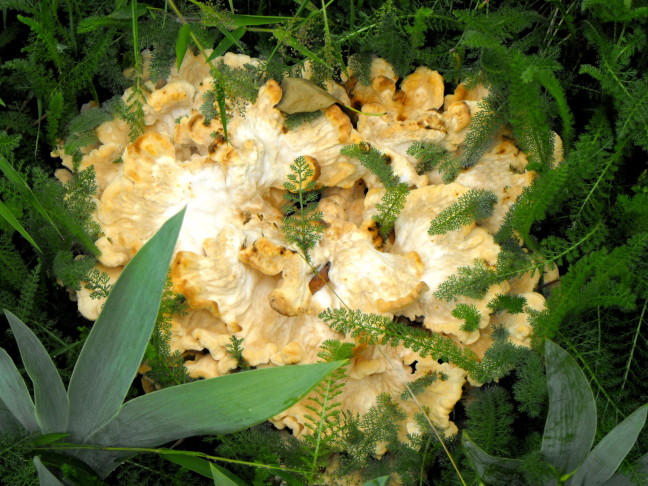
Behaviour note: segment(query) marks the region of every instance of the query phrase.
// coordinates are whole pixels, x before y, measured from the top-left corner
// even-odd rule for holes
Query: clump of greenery
[[[376,206],[379,213],[372,218],[378,225],[381,236],[385,239],[389,236],[400,212],[404,207],[409,190],[408,185],[400,181],[399,177],[394,174],[389,164],[386,156],[365,142],[345,147],[340,152],[348,157],[357,159],[374,174],[376,175],[383,184],[386,191],[381,200]]]
[[[290,204],[284,207],[285,216],[282,231],[286,240],[300,249],[306,261],[310,262],[309,250],[313,248],[321,238],[324,227],[322,218],[323,213],[316,210],[319,197],[319,192],[315,190],[316,183],[313,178],[315,171],[304,157],[298,157],[290,167],[292,171],[288,176],[288,181],[283,184],[287,191],[284,197]]]
[[[493,212],[494,206],[497,202],[497,196],[491,191],[480,189],[476,190],[469,190],[447,208],[443,210],[435,217],[430,226],[428,233],[432,235],[437,235],[458,229],[471,223],[485,219],[491,216]]]

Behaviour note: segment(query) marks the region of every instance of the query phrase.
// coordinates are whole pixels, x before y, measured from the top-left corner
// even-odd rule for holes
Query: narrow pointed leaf
[[[0,203],[0,216],[5,220],[29,242],[40,254],[42,251],[35,241],[32,238],[19,221],[15,217],[13,214],[1,200]]]
[[[77,440],[85,438],[116,414],[126,395],[142,359],[156,320],[170,261],[185,213],[183,209],[166,222],[153,238],[145,244],[126,267],[110,293],[100,316],[92,328],[76,364],[69,384],[70,416],[68,431],[72,432]]]
[[[549,405],[542,442],[541,452],[546,460],[555,467],[561,475],[573,472],[583,461],[591,449],[596,431],[597,416],[594,398],[589,384],[581,369],[576,362],[567,352],[548,339],[545,344]]]
[[[214,486],[246,486],[246,483],[235,475],[224,468],[213,463],[209,462],[209,465],[212,477],[214,481]]]
[[[590,485],[594,486],[602,484],[610,478],[615,472],[627,454],[634,445],[645,424],[648,411],[648,404],[638,409],[625,419],[604,437],[590,453],[568,484],[573,486],[580,485]]]
[[[30,432],[38,431],[39,427],[37,421],[33,402],[26,385],[12,359],[4,349],[0,348],[0,399],[4,404],[5,408],[10,412],[21,425],[25,429]]]
[[[242,27],[264,25],[279,23],[282,23],[289,20],[293,20],[293,17],[271,16],[247,15],[239,14],[235,14],[232,18],[235,25]]]
[[[462,447],[465,453],[473,467],[478,474],[481,480],[488,484],[516,484],[516,481],[520,476],[521,461],[515,459],[501,458],[489,455],[470,439],[468,433],[464,430],[462,433]]]
[[[124,404],[115,418],[89,440],[101,444],[119,444],[130,447],[154,447],[173,440],[195,435],[230,433],[259,423],[277,414],[294,404],[329,373],[340,366],[342,362],[297,366],[286,366],[243,372],[171,387],[138,397]]]
[[[212,479],[210,464],[210,461],[193,455],[177,453],[160,453],[161,457],[167,460],[203,476]]]
[[[33,459],[34,464],[37,470],[39,479],[40,486],[64,486],[62,482],[57,479],[47,468],[41,461],[39,457],[36,455]]]
[[[384,476],[378,477],[364,483],[363,486],[385,486],[388,482],[390,476],[386,475],[388,476]]]
[[[191,32],[189,24],[183,24],[178,33],[175,48],[176,54],[177,68],[179,72],[179,70],[188,47]]]
[[[23,194],[32,207],[47,220],[62,238],[62,236],[56,225],[34,194],[30,187],[21,176],[6,159],[6,158],[0,155],[0,168],[9,181],[10,180],[15,188]]]
[[[214,49],[210,55],[207,60],[208,62],[220,56],[224,55],[227,51],[234,44],[228,37],[224,37]],[[240,27],[231,32],[231,36],[237,41],[247,32],[247,29],[243,27]]]
[[[33,440],[31,442],[33,446],[40,446],[50,444],[58,441],[63,438],[67,437],[71,434],[67,433],[51,433],[36,438]]]
[[[5,314],[10,325],[18,345],[23,364],[33,383],[36,418],[43,433],[61,432],[66,429],[69,411],[69,404],[67,394],[59,373],[47,352],[37,337],[23,322],[10,312],[5,309]]]

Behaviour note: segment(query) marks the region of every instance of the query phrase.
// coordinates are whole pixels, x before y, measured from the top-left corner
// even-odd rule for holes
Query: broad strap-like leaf
[[[92,442],[106,445],[119,444],[130,447],[154,447],[167,442],[189,436],[209,434],[224,434],[244,429],[268,419],[294,404],[332,371],[338,368],[343,362],[334,362],[300,366],[283,366],[243,372],[189,383],[164,389],[138,397],[124,404],[117,415],[91,438]]]
[[[11,435],[19,431],[20,427],[20,424],[16,418],[10,410],[6,406],[0,398],[0,435]]]
[[[635,443],[645,424],[648,411],[648,405],[644,405],[631,414],[606,435],[589,454],[576,473],[567,484],[571,486],[596,486],[602,484],[612,476]]]
[[[647,453],[635,460],[630,467],[631,475],[625,475],[618,473],[611,477],[608,481],[603,484],[603,486],[634,486],[641,484],[640,479],[648,476],[648,453]]]
[[[69,411],[69,404],[67,394],[59,373],[47,352],[37,337],[20,319],[5,309],[5,314],[10,325],[18,345],[23,364],[33,383],[35,408],[37,420],[43,433],[47,434],[66,430]]]
[[[64,484],[55,477],[47,468],[41,461],[39,457],[36,455],[33,459],[34,464],[37,470],[39,479],[40,486],[64,486]]]
[[[39,430],[33,402],[26,385],[12,359],[4,349],[0,347],[0,401],[4,403],[4,407],[11,413],[24,429],[30,432],[34,432]]]
[[[345,362],[339,361],[308,365],[275,367],[238,373],[171,387],[138,397],[123,405],[116,417],[89,438],[88,443],[103,445],[118,445],[126,447],[155,447],[170,441],[196,435],[228,433],[244,429],[268,419],[291,406],[312,389],[326,376]],[[83,451],[77,456],[93,466],[99,475],[104,477],[112,471],[124,454],[111,454],[99,451]]]
[[[184,216],[184,208],[165,223],[157,233],[140,250],[126,267],[110,293],[100,316],[92,328],[76,364],[69,384],[70,416],[68,431],[72,433],[74,440],[85,440],[90,434],[115,416],[127,393],[143,357],[146,347],[155,324],[170,261]]]
[[[498,485],[501,484],[517,484],[516,481],[520,477],[521,461],[514,459],[502,458],[489,455],[473,442],[465,430],[462,433],[462,447],[471,464],[479,476],[481,480],[488,484]]]
[[[545,354],[549,407],[542,441],[541,452],[547,462],[554,466],[560,475],[567,474],[576,470],[582,463],[592,447],[596,430],[597,416],[595,401],[589,384],[581,369],[576,362],[567,352],[548,339],[545,344]]]

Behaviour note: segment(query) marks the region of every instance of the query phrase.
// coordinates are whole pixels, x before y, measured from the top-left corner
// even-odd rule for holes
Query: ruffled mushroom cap
[[[485,230],[473,224],[445,234],[431,236],[427,233],[430,223],[440,212],[468,190],[460,184],[454,183],[443,186],[429,186],[411,191],[408,196],[406,204],[395,226],[396,238],[392,251],[402,253],[417,251],[425,267],[421,280],[427,284],[431,291],[425,293],[413,304],[403,310],[401,314],[413,319],[418,315],[425,315],[424,325],[433,331],[457,336],[462,343],[469,344],[479,339],[479,331],[467,332],[460,329],[463,322],[450,314],[459,302],[475,305],[482,315],[479,328],[487,327],[491,310],[487,306],[488,301],[498,293],[503,294],[508,293],[508,282],[492,285],[483,299],[477,300],[466,297],[459,297],[456,302],[448,302],[434,296],[433,292],[461,267],[473,266],[475,260],[480,260],[492,266],[496,261],[499,247]]]
[[[321,343],[328,339],[346,340],[315,316],[321,309],[341,307],[338,295],[351,307],[388,316],[425,317],[424,324],[431,331],[448,335],[462,345],[475,347],[489,338],[491,327],[498,319],[521,344],[529,339],[522,316],[491,315],[486,303],[497,294],[508,293],[509,282],[492,285],[483,299],[460,298],[454,303],[435,298],[434,293],[459,267],[472,266],[476,260],[492,266],[499,250],[489,232],[495,229],[505,208],[530,181],[525,158],[511,143],[503,142],[458,177],[460,183],[429,185],[439,174],[417,174],[414,159],[405,153],[414,141],[434,143],[453,152],[462,143],[471,116],[477,111],[478,94],[459,89],[444,99],[442,78],[434,71],[421,67],[398,86],[392,67],[379,58],[372,61],[371,84],[365,87],[353,77],[345,84],[351,91],[351,104],[365,112],[386,112],[383,116],[360,116],[356,128],[338,105],[329,106],[320,117],[292,131],[286,130],[285,115],[275,107],[283,95],[280,85],[271,80],[262,87],[255,102],[234,111],[228,122],[229,142],[225,140],[220,118],[206,123],[200,111],[204,93],[212,86],[209,69],[200,58],[188,52],[179,71],[174,67],[167,82],[152,86],[144,107],[147,125],[144,134],[131,144],[126,124],[113,120],[96,129],[101,145],[83,148],[83,165],[96,167],[100,188],[96,217],[104,234],[97,242],[106,271],[118,272],[172,213],[187,207],[170,272],[175,291],[184,295],[191,309],[186,316],[176,316],[172,322],[171,349],[196,356],[186,364],[191,376],[204,378],[226,374],[238,365],[225,349],[233,336],[243,340],[243,358],[254,368],[317,362]],[[466,378],[464,370],[421,357],[401,347],[384,348],[357,345],[340,402],[353,413],[366,413],[381,392],[399,396],[406,382],[434,373],[443,373],[447,379],[434,382],[416,399],[429,410],[432,421],[447,436],[457,432],[449,418]],[[284,187],[292,162],[302,155],[314,169],[313,181],[323,189],[319,206],[324,221],[322,240],[310,253],[310,265],[284,242],[280,232]],[[363,165],[340,154],[341,147],[365,141],[387,155],[395,174],[413,188],[396,224],[392,247],[380,240],[373,216],[385,188]],[[437,237],[426,234],[431,220],[470,188],[493,189],[502,202],[484,228],[473,224]],[[290,427],[298,435],[306,432],[307,398],[272,420],[279,427]],[[450,314],[458,303],[474,304],[482,315],[480,329],[469,333],[460,329],[463,322]],[[401,403],[409,414],[402,433],[417,431],[413,416],[420,408],[410,399]],[[257,62],[248,57],[229,54],[216,60],[234,68]],[[514,289],[531,291],[530,283],[519,281]],[[123,164],[107,164],[113,155],[122,155]],[[540,305],[537,294],[529,294],[529,306]]]

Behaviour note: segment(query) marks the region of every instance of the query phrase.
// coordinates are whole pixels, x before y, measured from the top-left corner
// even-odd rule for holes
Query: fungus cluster
[[[544,299],[533,291],[538,279],[529,277],[492,285],[483,299],[460,298],[456,303],[435,298],[434,291],[460,267],[470,266],[476,259],[494,266],[499,249],[492,236],[510,205],[533,180],[533,172],[525,170],[527,157],[507,139],[501,136],[475,166],[463,170],[452,183],[444,183],[438,171],[417,172],[417,161],[406,152],[415,141],[435,144],[450,152],[461,150],[470,119],[477,112],[484,89],[466,90],[462,86],[445,96],[443,78],[424,66],[400,81],[389,64],[379,59],[373,60],[370,85],[363,85],[352,75],[343,86],[329,82],[327,90],[335,99],[368,113],[385,113],[381,116],[360,116],[354,122],[337,103],[321,111],[323,115],[292,130],[286,130],[286,115],[276,107],[283,95],[280,84],[270,79],[260,90],[256,101],[230,113],[227,142],[219,118],[206,122],[199,109],[213,82],[207,64],[188,52],[181,66],[163,83],[150,83],[145,106],[145,133],[131,143],[128,124],[118,119],[103,123],[95,130],[100,143],[86,147],[79,168],[94,166],[98,185],[96,219],[102,228],[100,266],[113,279],[167,218],[186,206],[186,215],[171,267],[172,289],[185,297],[191,311],[173,320],[171,348],[194,356],[185,364],[191,376],[209,378],[235,371],[238,363],[225,350],[233,335],[243,339],[243,357],[254,368],[314,363],[325,339],[352,340],[335,332],[316,316],[323,310],[345,306],[391,317],[402,316],[483,355],[495,324],[507,327],[515,344],[529,345],[531,329],[524,314],[493,314],[486,304],[498,294],[523,294],[531,308],[543,309]],[[402,431],[415,432],[417,404],[399,399],[405,383],[433,373],[442,373],[444,378],[431,383],[417,398],[439,430],[449,436],[458,431],[448,416],[461,396],[467,373],[451,363],[441,363],[404,348],[357,345],[340,402],[353,413],[366,413],[380,393],[390,393],[409,414]],[[324,228],[320,243],[310,252],[310,267],[297,249],[286,244],[281,231],[284,187],[292,162],[301,155],[311,164],[321,196],[317,209],[323,213]],[[394,174],[411,189],[390,241],[382,241],[372,217],[385,189],[378,177],[354,159],[341,154],[342,147],[365,142],[387,156]],[[470,189],[489,189],[499,197],[491,218],[441,235],[430,236],[427,231],[432,219]],[[289,427],[297,435],[308,432],[304,427],[307,398],[271,420],[279,428]],[[462,320],[450,314],[458,302],[476,306],[482,315],[478,330],[462,331]],[[89,319],[96,319],[102,306],[85,289],[78,292],[79,310]],[[219,60],[233,68],[256,62],[247,56],[228,54]],[[73,161],[61,151],[64,166],[71,170]],[[57,174],[65,179],[67,168]]]

